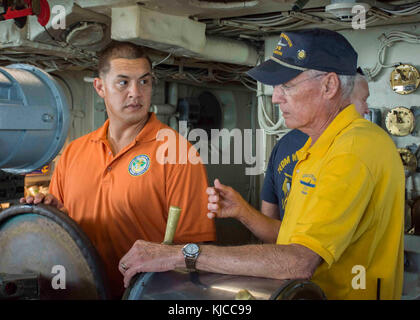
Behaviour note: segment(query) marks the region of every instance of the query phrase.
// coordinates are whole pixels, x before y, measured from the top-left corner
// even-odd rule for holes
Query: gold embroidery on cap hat
[[[302,50],[298,50],[297,55],[297,56],[299,60],[302,60],[306,58],[306,54],[305,50],[301,49]]]
[[[276,48],[274,50],[274,54],[276,54],[281,56],[283,55],[282,48],[283,47],[290,46],[288,47],[293,47],[293,45],[290,39],[286,34],[282,33],[281,32],[280,39],[277,44]],[[281,40],[284,39],[286,40],[286,43]]]

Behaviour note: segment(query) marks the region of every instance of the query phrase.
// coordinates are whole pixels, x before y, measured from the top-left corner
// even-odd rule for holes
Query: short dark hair
[[[146,59],[149,63],[151,70],[152,68],[152,64],[151,60],[147,55],[143,47],[137,45],[129,42],[124,42],[112,41],[106,48],[102,50],[99,54],[98,70],[99,76],[103,76],[109,71],[110,67],[110,61],[114,59],[120,58],[129,59],[137,59],[142,58]]]

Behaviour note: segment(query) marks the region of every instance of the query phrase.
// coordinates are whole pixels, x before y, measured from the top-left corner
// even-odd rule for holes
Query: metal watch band
[[[186,267],[188,271],[196,271],[196,269],[195,267],[197,258],[195,257],[187,257],[186,255],[185,259]]]

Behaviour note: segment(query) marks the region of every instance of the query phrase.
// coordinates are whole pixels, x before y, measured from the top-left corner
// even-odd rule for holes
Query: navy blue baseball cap
[[[276,85],[285,83],[294,78],[304,71],[311,69],[328,72],[334,72],[340,75],[355,75],[357,71],[357,53],[348,41],[340,34],[334,31],[319,28],[292,32],[283,32],[271,57],[266,61],[248,71],[247,74],[256,80],[268,85]]]

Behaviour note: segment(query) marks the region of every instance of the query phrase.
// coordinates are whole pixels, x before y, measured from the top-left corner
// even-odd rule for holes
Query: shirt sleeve
[[[310,197],[304,211],[300,213],[296,226],[291,235],[290,242],[300,244],[319,254],[329,265],[338,260],[347,247],[352,243],[355,233],[361,234],[366,230],[361,230],[359,226],[361,220],[373,217],[363,217],[374,188],[373,178],[366,165],[355,156],[351,154],[337,155],[322,167],[314,190]],[[367,228],[370,223],[363,223],[363,228]]]
[[[269,162],[267,168],[265,176],[261,193],[261,199],[267,202],[271,203],[278,204],[278,199],[277,195],[275,191],[274,170],[275,149],[270,156]]]
[[[168,209],[172,205],[177,206],[181,208],[181,214],[175,234],[174,239],[174,243],[198,242],[216,241],[216,232],[214,220],[207,217],[208,209],[207,210],[208,200],[206,190],[208,186],[206,169],[202,163],[193,164],[189,161],[184,164],[173,164],[169,165],[166,183],[166,189],[167,205]],[[198,153],[193,149],[196,153],[197,157],[199,157]],[[189,149],[194,147],[189,146]]]

